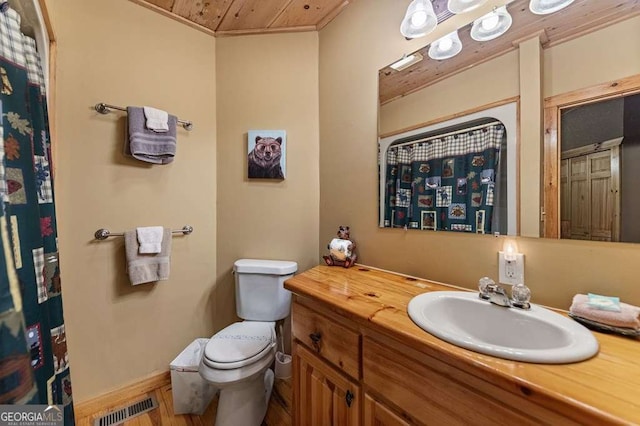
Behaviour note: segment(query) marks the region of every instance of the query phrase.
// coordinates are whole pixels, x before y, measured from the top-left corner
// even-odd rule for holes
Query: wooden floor
[[[171,383],[165,383],[154,389],[146,389],[136,396],[122,391],[129,396],[126,401],[114,401],[114,405],[106,406],[101,409],[95,409],[91,414],[87,414],[85,409],[78,413],[81,417],[76,418],[76,424],[80,426],[92,426],[96,418],[116,409],[122,405],[131,403],[149,396],[154,395],[158,403],[158,408],[126,421],[121,425],[128,426],[148,426],[152,425],[173,426],[192,426],[209,426],[214,425],[217,405],[217,397],[212,401],[207,410],[202,416],[192,415],[174,415]],[[291,426],[291,379],[284,380],[276,379],[269,406],[263,425],[276,426]]]

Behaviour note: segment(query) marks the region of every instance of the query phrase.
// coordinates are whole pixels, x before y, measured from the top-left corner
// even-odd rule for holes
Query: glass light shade
[[[424,36],[434,30],[437,24],[437,18],[432,5],[431,0],[413,0],[410,4],[403,20],[401,24],[400,31],[403,36],[407,38],[416,38]]]
[[[554,13],[570,5],[575,0],[531,0],[529,6],[530,11],[535,14],[541,15]]]
[[[447,9],[453,13],[458,14],[467,12],[476,9],[488,1],[486,0],[448,0]]]
[[[458,54],[462,49],[462,45],[457,30],[433,42],[430,47],[428,53],[429,57],[436,60],[442,60],[451,58]]]
[[[502,6],[478,19],[474,21],[473,25],[470,32],[471,38],[477,41],[486,41],[494,39],[505,33],[512,26],[512,16],[507,12],[506,6]]]

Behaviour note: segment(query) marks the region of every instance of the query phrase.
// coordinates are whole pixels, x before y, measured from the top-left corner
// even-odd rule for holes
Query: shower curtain
[[[411,229],[444,230],[479,233],[493,233],[492,225],[494,204],[496,200],[501,143],[505,134],[504,125],[496,124],[469,132],[463,132],[427,141],[418,140],[411,144],[396,147],[392,145],[387,152],[384,227],[405,227]]]
[[[0,233],[2,240],[0,255],[0,404],[41,404],[62,406],[66,425],[74,424],[70,375],[62,304],[60,271],[58,259],[56,221],[52,180],[51,153],[45,92],[45,80],[34,40],[20,33],[20,17],[12,8],[0,14],[0,96],[2,115],[0,154]]]

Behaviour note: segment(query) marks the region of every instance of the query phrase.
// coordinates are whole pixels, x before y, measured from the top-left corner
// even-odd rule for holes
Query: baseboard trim
[[[132,399],[146,394],[170,383],[170,371],[164,371],[126,385],[124,385],[120,388],[106,393],[102,395],[74,404],[75,417],[78,419],[88,417],[105,410],[122,404]]]

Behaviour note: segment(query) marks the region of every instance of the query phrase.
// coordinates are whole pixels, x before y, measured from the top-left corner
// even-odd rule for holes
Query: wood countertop
[[[407,314],[407,305],[414,296],[431,291],[463,289],[358,265],[348,269],[321,265],[293,277],[285,282],[285,287],[294,293],[314,302],[321,302],[323,307],[346,317],[367,329],[380,333],[512,392],[527,396],[530,400],[560,412],[564,410],[575,410],[585,413],[585,418],[601,424],[640,424],[640,340],[636,339],[594,332],[600,346],[599,354],[590,359],[579,363],[556,365],[526,363],[501,359],[460,348],[435,337],[414,324]]]

